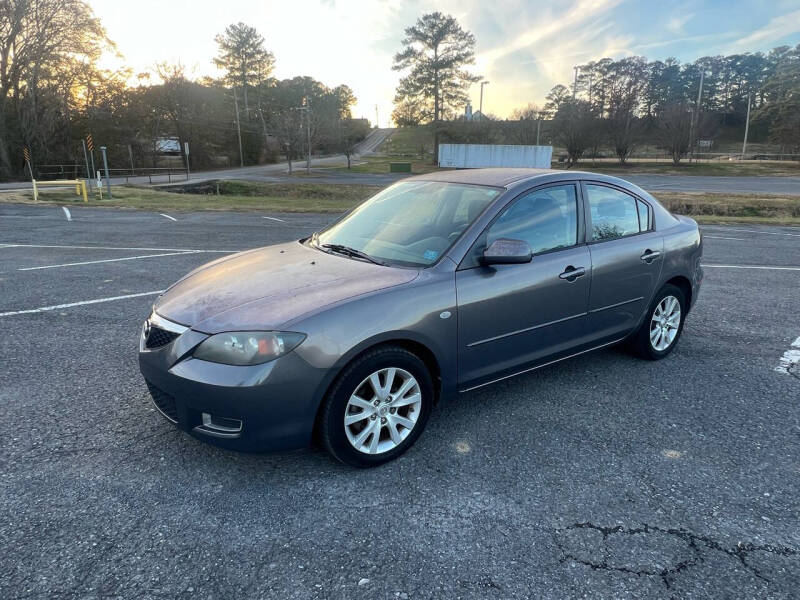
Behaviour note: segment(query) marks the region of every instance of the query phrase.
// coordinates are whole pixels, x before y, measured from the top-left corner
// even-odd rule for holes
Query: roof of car
[[[443,170],[413,177],[411,179],[483,185],[505,187],[513,183],[538,176],[564,174],[564,171],[550,169],[528,168],[484,168],[482,169],[465,169]]]

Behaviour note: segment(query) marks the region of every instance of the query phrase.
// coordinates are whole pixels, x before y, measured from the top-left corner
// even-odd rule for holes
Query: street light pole
[[[238,141],[240,156],[240,167],[244,167],[243,160],[243,156],[242,143],[240,123],[238,99],[235,86],[233,88],[233,92],[235,104],[236,120],[237,131],[238,137]]]
[[[483,91],[484,85],[486,85],[490,83],[489,81],[482,81],[480,84],[480,97],[479,106],[480,120],[482,121],[484,116],[482,106],[483,108]]]
[[[745,155],[746,151],[747,141],[749,129],[749,124],[751,105],[751,95],[752,94],[748,93],[748,104],[747,109],[746,124],[743,143],[742,151],[741,160],[744,160]]]
[[[578,80],[578,73],[579,67],[575,65],[574,70],[575,74],[574,76],[573,91],[573,95],[572,93],[573,101],[576,97]]]
[[[699,115],[699,111],[702,94],[704,79],[704,69],[701,73],[699,88],[695,110],[690,123],[689,147],[690,155],[690,163],[691,161],[691,156],[694,146],[694,137],[695,123],[697,120]],[[699,129],[699,122],[697,126]]]
[[[100,148],[103,160],[105,175],[106,184],[109,198],[113,198],[111,190],[109,172],[107,160],[106,147],[102,145]]]

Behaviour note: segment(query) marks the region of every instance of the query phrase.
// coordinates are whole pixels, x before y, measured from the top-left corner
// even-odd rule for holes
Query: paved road
[[[0,598],[87,597],[440,598],[689,597],[795,598],[800,585],[800,378],[773,370],[800,333],[798,310],[800,229],[749,227],[707,227],[705,263],[707,276],[698,304],[673,355],[657,364],[640,361],[617,349],[594,353],[477,391],[438,407],[418,444],[403,458],[375,470],[358,471],[336,464],[318,449],[278,455],[246,455],[218,450],[176,431],[154,411],[136,365],[136,340],[154,295],[0,316]],[[160,290],[192,268],[227,251],[296,238],[323,225],[332,215],[205,213],[179,214],[175,222],[151,212],[74,208],[71,223],[57,207],[1,205],[0,210],[0,314]],[[787,270],[732,268],[744,266],[782,266]]]
[[[189,181],[203,181],[215,179],[248,180],[261,181],[297,181],[297,179],[288,176],[288,163],[283,162],[274,164],[204,171],[190,174]],[[394,129],[388,128],[383,128],[372,131],[367,138],[356,147],[353,160],[357,161],[359,157],[371,155],[375,150]],[[172,175],[170,181],[166,175],[159,176],[111,177],[111,185],[122,185],[128,183],[146,185],[150,183],[157,184],[166,184],[172,182],[185,183],[185,179],[181,179],[181,175]],[[343,154],[331,156],[312,158],[311,163],[311,168],[346,165],[346,158]],[[14,182],[10,183],[0,183],[0,190],[26,190],[32,187],[29,182]],[[292,162],[293,169],[301,173],[305,170],[306,160]]]
[[[786,176],[693,176],[675,175],[643,174],[624,177],[650,192],[665,191],[696,191],[717,192],[735,194],[778,194],[796,196],[800,196],[800,177]]]

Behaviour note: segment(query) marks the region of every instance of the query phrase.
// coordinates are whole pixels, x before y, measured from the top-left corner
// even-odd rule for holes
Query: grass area
[[[433,131],[431,125],[416,127],[398,128],[385,140],[378,150],[380,153],[390,156],[412,158],[416,160],[425,160],[432,156],[433,144]]]
[[[702,223],[743,223],[785,225],[800,225],[800,197],[790,197],[775,195],[730,195],[718,193],[696,192],[657,192],[653,194],[667,209],[676,214],[687,215]]]
[[[390,163],[395,162],[411,162],[411,174],[421,174],[439,170],[438,167],[432,164],[430,158],[423,160],[392,156],[393,157],[379,156],[375,155],[366,157],[360,158],[357,164],[353,164],[349,172],[360,173],[386,174],[390,172]],[[347,172],[346,166],[337,169],[337,170]]]
[[[748,176],[771,175],[786,176],[791,175],[800,176],[800,163],[788,161],[772,161],[694,162],[690,163],[684,162],[676,166],[669,162],[632,161],[622,165],[617,162],[604,162],[598,161],[594,164],[589,160],[583,160],[572,168],[576,170],[603,173],[623,177],[627,174],[644,174],[648,173],[659,174],[707,176],[711,175],[722,176]],[[554,162],[552,166],[556,169],[566,169],[563,163]]]
[[[175,191],[128,186],[113,187],[114,198],[105,200],[91,199],[86,205],[68,189],[47,189],[40,193],[39,203],[63,205],[120,207],[156,211],[185,211],[218,210],[278,212],[320,212],[341,213],[351,208],[380,190],[381,186],[305,183],[262,183],[239,181],[219,181],[192,185],[195,193],[180,193],[180,188],[171,188]],[[658,191],[653,195],[673,213],[690,216],[702,223],[756,223],[782,225],[800,225],[800,197],[763,194],[733,195],[718,193]],[[0,202],[18,202],[33,203],[32,192],[0,193]]]
[[[218,210],[279,212],[321,212],[342,213],[379,191],[381,186],[351,185],[332,185],[305,183],[258,183],[238,181],[219,181],[220,196],[216,194],[216,183],[207,183],[207,189],[200,188],[201,193],[180,193],[176,191],[129,186],[117,186],[113,188],[114,198],[101,200],[92,197],[86,205],[68,189],[47,189],[39,194],[39,203],[85,206],[119,207],[159,211],[185,211]],[[31,192],[0,193],[0,202],[13,202],[34,203]]]

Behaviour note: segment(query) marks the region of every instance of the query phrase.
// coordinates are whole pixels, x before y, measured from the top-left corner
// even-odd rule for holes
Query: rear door
[[[589,252],[584,242],[582,212],[575,182],[534,189],[513,200],[478,239],[456,274],[459,328],[459,384],[464,387],[518,371],[526,366],[579,345],[587,333],[586,318],[591,268]],[[534,253],[531,263],[481,266],[479,259],[487,245],[499,237],[525,240]]]
[[[658,280],[663,262],[663,237],[654,230],[653,211],[647,202],[619,188],[607,184],[587,181],[583,185],[587,221],[586,228],[592,265],[592,284],[589,299],[589,326],[598,342],[622,337],[635,327],[648,306]]]

